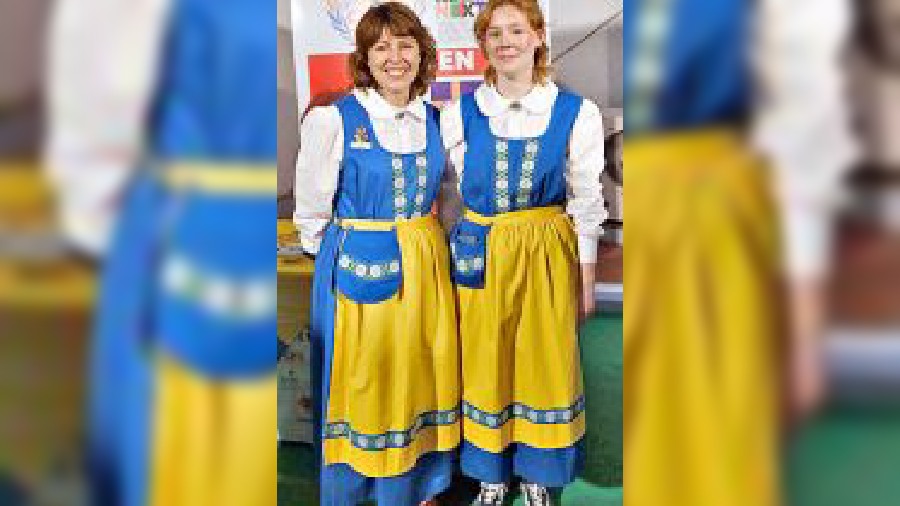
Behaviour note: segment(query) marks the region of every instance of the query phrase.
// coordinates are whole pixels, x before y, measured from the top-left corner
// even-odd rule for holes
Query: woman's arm
[[[47,140],[44,151],[44,162],[51,187],[57,195],[57,212],[62,232],[77,250],[94,257],[102,257],[107,248],[112,227],[118,211],[117,202],[125,184],[143,156],[148,110],[153,99],[163,41],[172,0],[58,0],[52,12],[49,27],[47,65]]]
[[[850,118],[841,58],[847,41],[852,14],[848,0],[763,0],[755,58],[762,92],[755,133],[757,145],[767,154],[772,164],[783,235],[785,267],[790,313],[790,346],[789,396],[795,415],[801,417],[810,413],[822,400],[825,388],[821,346],[821,336],[825,322],[825,287],[831,260],[832,218],[841,190],[842,177],[857,157],[857,147],[850,130]]]
[[[604,133],[600,110],[594,102],[584,98],[574,126],[569,144],[569,162],[566,172],[566,188],[567,198],[566,209],[575,224],[575,231],[578,235],[578,256],[581,267],[581,288],[579,302],[579,318],[584,319],[594,311],[595,301],[594,297],[595,273],[597,269],[597,248],[602,230],[601,226],[607,215],[606,209],[603,204],[603,196],[600,178],[605,162],[603,155]]]
[[[569,144],[569,161],[566,174],[567,192],[567,212],[573,219],[578,237],[578,250],[580,266],[581,280],[579,315],[582,319],[590,315],[595,309],[594,287],[599,238],[602,232],[601,226],[607,217],[602,191],[600,177],[605,165],[604,152],[604,131],[600,111],[596,104],[589,100],[585,99],[575,123]]]
[[[296,174],[294,183],[295,199],[295,208],[293,220],[299,232],[301,245],[307,253],[314,254],[318,252],[322,234],[332,216],[334,195],[337,189],[338,179],[343,153],[343,129],[341,115],[335,106],[312,108],[301,125],[301,142],[296,164]]]

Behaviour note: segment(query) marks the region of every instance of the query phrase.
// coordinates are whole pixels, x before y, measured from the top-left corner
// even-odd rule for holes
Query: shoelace
[[[475,504],[479,506],[501,506],[505,498],[507,491],[507,486],[504,484],[490,484],[482,483],[480,492]]]
[[[552,506],[550,495],[546,487],[535,484],[522,483],[521,487],[528,506]]]

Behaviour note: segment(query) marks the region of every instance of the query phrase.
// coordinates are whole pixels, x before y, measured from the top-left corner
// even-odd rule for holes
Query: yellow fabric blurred
[[[255,380],[227,383],[214,382],[196,375],[173,360],[160,355],[158,369],[152,456],[149,506],[240,506],[277,503],[277,387],[275,375]]]
[[[626,506],[773,506],[778,504],[777,425],[777,367],[775,358],[777,237],[766,169],[731,131],[702,131],[626,141],[624,153],[627,202],[624,320],[624,446]]]

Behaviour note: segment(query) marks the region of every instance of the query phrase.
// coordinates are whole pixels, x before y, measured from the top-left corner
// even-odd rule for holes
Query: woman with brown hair
[[[371,499],[382,505],[408,505],[430,500],[449,485],[453,472],[454,451],[459,443],[459,364],[455,306],[449,272],[449,253],[443,231],[431,212],[445,167],[436,109],[422,99],[436,72],[436,43],[411,9],[394,1],[371,8],[362,18],[355,32],[356,48],[349,61],[355,89],[332,106],[313,108],[302,125],[302,143],[297,165],[295,219],[305,251],[317,255],[312,294],[311,332],[314,387],[317,398],[316,434],[321,443],[321,505],[350,505]]]
[[[599,176],[604,166],[602,121],[597,105],[551,83],[544,18],[536,0],[491,0],[476,20],[475,33],[489,64],[485,84],[442,112],[442,132],[466,211],[451,233],[452,271],[459,298],[463,380],[461,466],[464,473],[483,482],[476,505],[501,505],[514,475],[523,478],[523,493],[529,505],[549,505],[548,487],[561,487],[575,479],[583,460],[582,442],[585,428],[583,387],[577,332],[579,319],[593,311],[593,292],[598,240],[605,215]]]

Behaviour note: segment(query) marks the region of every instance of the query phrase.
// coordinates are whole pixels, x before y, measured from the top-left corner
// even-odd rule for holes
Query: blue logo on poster
[[[353,42],[355,29],[359,21],[368,9],[383,2],[378,0],[323,0],[324,7],[332,27],[340,36],[349,42]],[[411,8],[418,16],[422,17],[424,13],[424,0],[404,0],[402,2]]]

